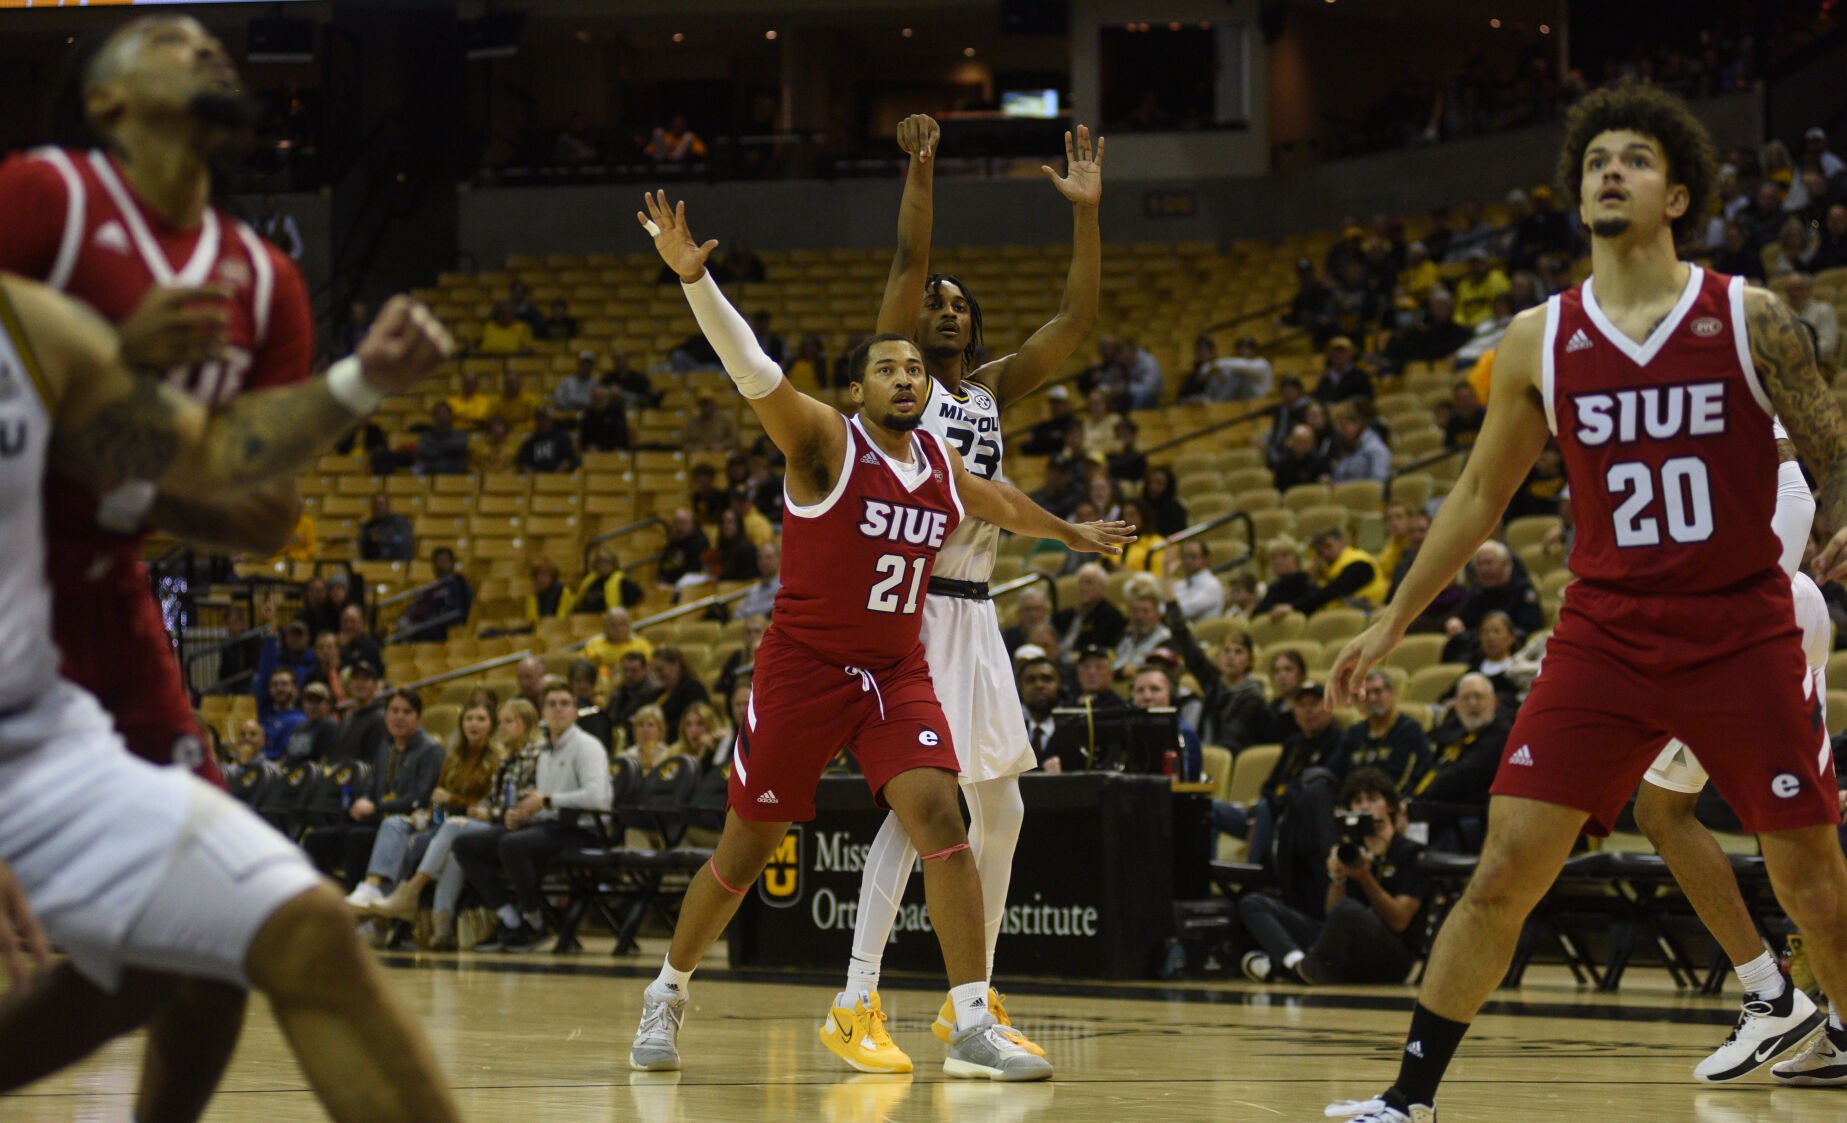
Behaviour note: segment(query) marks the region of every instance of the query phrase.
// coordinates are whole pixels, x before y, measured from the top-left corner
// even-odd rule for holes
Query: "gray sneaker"
[[[684,994],[672,998],[657,995],[652,985],[644,993],[644,1009],[630,1055],[631,1068],[640,1071],[676,1071],[681,1069],[676,1037],[683,1019],[686,1000]]]
[[[962,1078],[1011,1082],[1044,1080],[1052,1077],[1053,1067],[1048,1060],[1034,1055],[1014,1042],[994,1020],[954,1032],[943,1068],[945,1075]]]

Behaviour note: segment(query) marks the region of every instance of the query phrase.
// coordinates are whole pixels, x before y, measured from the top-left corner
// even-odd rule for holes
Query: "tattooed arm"
[[[248,553],[267,558],[281,552],[289,544],[303,508],[302,499],[293,481],[285,479],[214,496],[182,496],[165,493],[158,495],[148,513],[147,522],[170,534],[223,553]]]
[[[1744,291],[1747,328],[1754,369],[1797,451],[1805,458],[1819,483],[1815,525],[1831,539],[1816,562],[1817,573],[1838,578],[1847,567],[1847,421],[1821,373],[1810,331],[1781,299],[1765,289],[1748,288]]]

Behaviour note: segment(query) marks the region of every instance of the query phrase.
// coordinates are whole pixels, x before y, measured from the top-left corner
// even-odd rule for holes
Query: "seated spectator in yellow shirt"
[[[1491,264],[1485,250],[1479,248],[1469,251],[1467,258],[1467,273],[1456,281],[1454,320],[1465,327],[1473,328],[1489,318],[1493,313],[1493,303],[1495,296],[1511,291],[1511,282],[1505,273]]]
[[[529,428],[535,413],[545,405],[543,397],[525,387],[523,375],[515,371],[508,371],[503,376],[500,393],[491,399],[490,416],[497,417],[505,421],[511,430],[522,430]]]
[[[470,447],[469,456],[472,470],[478,473],[508,472],[513,470],[518,444],[512,436],[507,422],[499,416],[491,416],[487,422],[485,430]]]
[[[493,411],[493,399],[480,392],[478,375],[466,372],[461,379],[461,393],[446,398],[455,427],[467,431],[474,431],[482,428]]]
[[[653,654],[653,645],[645,638],[633,633],[630,615],[625,608],[615,607],[605,612],[603,619],[603,632],[589,641],[583,649],[584,657],[593,661],[607,674],[610,668],[617,666],[624,655],[632,651],[637,652],[651,661]]]
[[[733,451],[739,442],[736,418],[731,412],[720,412],[717,402],[710,397],[702,395],[697,400],[694,416],[687,420],[683,433],[683,445],[687,450],[708,451]]]
[[[534,337],[530,324],[517,318],[510,303],[503,301],[495,305],[492,318],[483,328],[477,351],[485,355],[500,355],[530,353],[534,346]]]
[[[574,591],[561,581],[557,564],[541,558],[530,566],[531,590],[525,598],[525,619],[535,626],[540,619],[569,617],[575,598]]]
[[[1164,574],[1166,538],[1158,533],[1158,522],[1151,506],[1145,499],[1135,498],[1123,502],[1121,517],[1136,526],[1137,540],[1125,548],[1118,564],[1121,569],[1129,571],[1140,571],[1158,575]]]
[[[286,545],[276,557],[293,561],[311,562],[317,558],[317,528],[313,517],[304,509],[301,513]]]

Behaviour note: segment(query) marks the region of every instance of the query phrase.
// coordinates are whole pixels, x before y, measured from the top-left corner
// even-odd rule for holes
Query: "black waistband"
[[[972,600],[984,601],[989,599],[989,585],[985,582],[975,582],[932,576],[927,583],[927,593]]]

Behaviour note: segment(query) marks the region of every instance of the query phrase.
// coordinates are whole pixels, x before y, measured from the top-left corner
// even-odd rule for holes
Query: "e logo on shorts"
[[[1776,776],[1771,783],[1772,794],[1781,799],[1792,799],[1801,792],[1801,780],[1791,773],[1783,773]]]
[[[918,738],[919,743],[928,747],[936,747],[940,742],[940,736],[933,731],[928,729],[924,729],[919,733]]]

